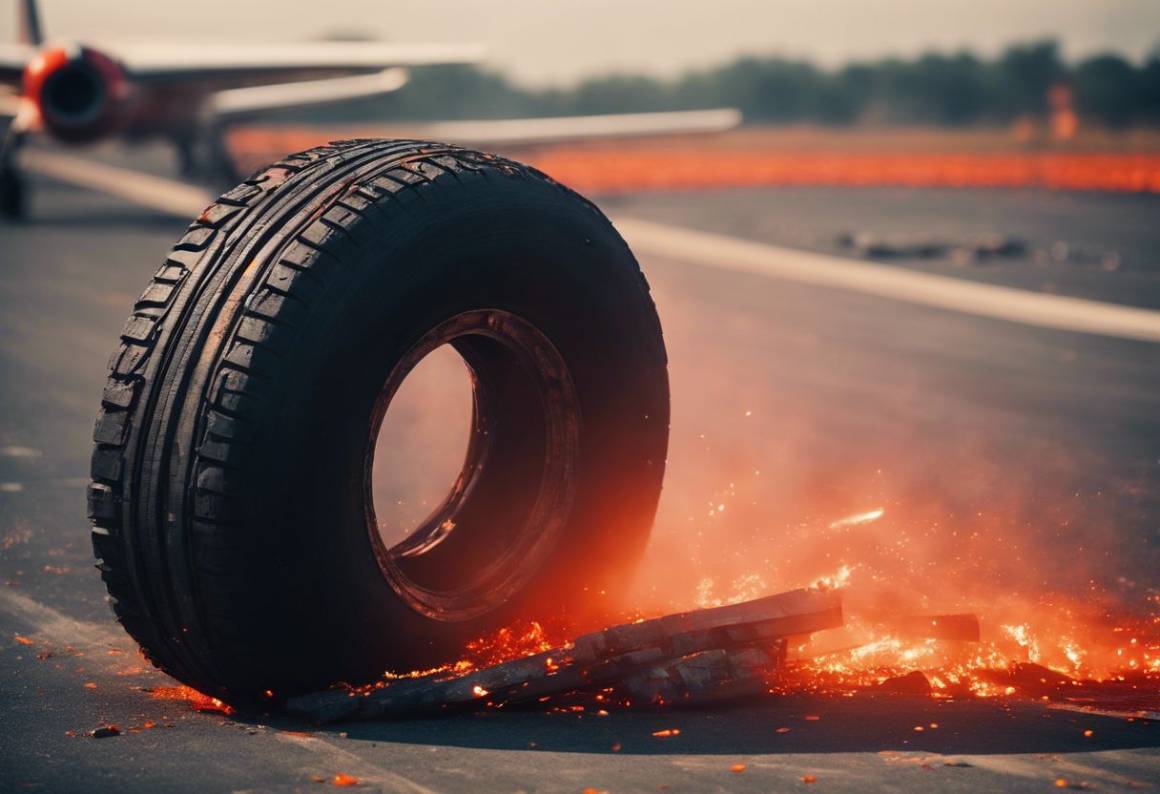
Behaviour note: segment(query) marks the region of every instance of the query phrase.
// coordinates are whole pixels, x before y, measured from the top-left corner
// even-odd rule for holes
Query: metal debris
[[[765,692],[785,660],[786,638],[842,626],[841,594],[831,590],[803,589],[733,605],[674,614],[656,619],[620,625],[578,637],[572,644],[457,676],[445,672],[391,682],[366,692],[335,690],[289,699],[286,709],[320,723],[352,719],[378,719],[416,716],[487,705],[524,703],[566,693],[613,689],[631,702],[645,704],[703,704]]]
[[[913,671],[904,675],[889,678],[879,684],[877,688],[883,692],[891,694],[930,696],[932,689],[929,680],[921,671]]]
[[[997,234],[990,234],[971,239],[961,240],[943,239],[924,234],[877,234],[869,232],[842,233],[837,239],[838,245],[864,257],[880,259],[936,259],[949,258],[962,263],[980,262],[998,258],[1022,258],[1028,256],[1028,245],[1018,238]]]

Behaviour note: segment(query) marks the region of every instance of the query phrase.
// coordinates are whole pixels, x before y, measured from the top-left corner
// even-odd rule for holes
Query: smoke
[[[1160,511],[1149,468],[1132,468],[1150,442],[1125,450],[1114,417],[1144,395],[1121,395],[1081,379],[1100,353],[1029,344],[1008,358],[1000,338],[962,336],[962,320],[903,314],[891,320],[889,338],[862,319],[865,299],[842,295],[813,305],[802,291],[756,279],[740,298],[705,271],[670,265],[650,271],[669,349],[673,416],[665,487],[651,541],[624,608],[632,616],[731,602],[818,583],[845,587],[849,645],[880,641],[880,622],[904,615],[970,612],[980,617],[988,661],[1036,661],[1075,674],[1102,674],[1157,656],[1158,556],[1151,522]],[[456,353],[445,348],[422,362],[389,410],[375,458],[376,509],[387,541],[399,541],[446,493],[462,462],[470,420],[470,386]],[[1021,372],[1011,361],[1031,361],[1035,372]],[[1148,645],[1150,657],[1132,655]]]
[[[1157,553],[1148,516],[1156,515],[1147,469],[1118,468],[1103,441],[1108,417],[1088,414],[1080,427],[1061,422],[1073,408],[1060,390],[1063,377],[1079,368],[1075,351],[1032,351],[1047,359],[1039,376],[1009,371],[1002,349],[940,350],[937,325],[916,337],[901,319],[894,339],[873,338],[856,320],[857,298],[832,315],[818,315],[793,292],[756,295],[737,311],[723,312],[703,272],[675,267],[664,272],[656,293],[670,351],[673,417],[665,490],[652,538],[630,604],[648,613],[728,602],[817,583],[845,584],[847,612],[857,624],[922,613],[973,612],[980,616],[984,639],[1011,659],[1042,662],[1075,673],[1106,673],[1127,663],[1123,648],[1158,637]],[[767,322],[766,313],[785,313],[777,323]],[[1069,383],[1070,392],[1089,388]]]

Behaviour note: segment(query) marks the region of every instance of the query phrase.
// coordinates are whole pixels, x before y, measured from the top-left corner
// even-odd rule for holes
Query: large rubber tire
[[[455,659],[467,641],[519,618],[589,624],[616,604],[646,543],[661,487],[668,437],[668,384],[660,325],[643,276],[625,243],[595,206],[526,165],[437,143],[358,140],[335,143],[285,158],[226,193],[190,226],[145,291],[124,328],[96,423],[90,501],[94,548],[117,617],[154,663],[183,682],[233,703],[251,702],[270,689],[276,698]],[[475,374],[476,426],[463,475],[418,542],[389,549],[376,539],[367,464],[390,390],[422,354],[443,341],[455,345]]]

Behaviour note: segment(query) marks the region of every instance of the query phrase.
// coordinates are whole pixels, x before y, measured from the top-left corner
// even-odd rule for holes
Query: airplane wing
[[[739,125],[742,120],[741,112],[731,107],[707,110],[493,120],[435,122],[391,127],[391,135],[427,140],[440,140],[480,147],[533,145],[605,138],[621,138],[676,134],[700,134],[726,131]]]
[[[25,66],[35,53],[35,48],[22,44],[12,44],[0,43],[0,86],[6,86],[12,88],[18,88],[21,84]]]
[[[296,43],[244,44],[158,44],[144,43],[110,46],[109,50],[121,61],[132,78],[142,83],[187,82],[204,82],[216,89],[264,85],[347,75],[373,73],[392,67],[475,63],[483,57],[483,48],[465,45],[408,45],[371,42],[302,42]]]
[[[486,150],[510,151],[524,147],[566,142],[668,135],[690,135],[720,133],[735,128],[742,122],[742,114],[732,107],[709,110],[493,120],[429,122],[412,124],[362,125],[336,127],[284,127],[276,126],[235,128],[228,136],[229,149],[243,170],[250,170],[283,153],[322,144],[337,137],[383,137],[441,141]]]
[[[401,89],[409,80],[409,71],[402,67],[391,67],[374,73],[226,89],[215,92],[209,97],[206,109],[208,116],[219,123],[236,123],[282,109],[316,107],[380,96]]]

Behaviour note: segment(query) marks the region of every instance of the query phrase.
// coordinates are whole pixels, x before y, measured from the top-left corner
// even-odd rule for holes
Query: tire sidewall
[[[278,609],[265,626],[272,660],[297,653],[293,681],[311,677],[328,684],[337,668],[346,681],[366,680],[386,668],[407,669],[448,661],[471,639],[522,618],[555,624],[585,625],[614,611],[645,545],[659,494],[667,442],[668,389],[659,322],[631,253],[606,219],[586,203],[547,181],[487,178],[426,190],[422,205],[378,204],[343,235],[333,235],[321,248],[333,264],[275,385],[276,401],[260,424],[241,503],[268,547],[270,564],[252,580]],[[573,510],[554,552],[522,592],[495,613],[452,624],[422,616],[404,604],[379,571],[367,531],[363,477],[370,419],[379,390],[397,361],[417,339],[444,319],[474,309],[501,309],[530,321],[557,347],[570,371],[582,407],[579,461]]]

